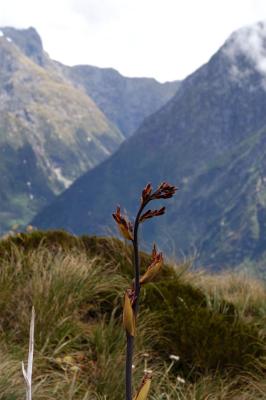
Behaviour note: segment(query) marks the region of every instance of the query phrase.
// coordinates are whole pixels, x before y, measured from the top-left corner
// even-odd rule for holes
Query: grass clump
[[[60,252],[54,254],[46,248],[42,248],[26,253],[17,246],[11,253],[11,261],[1,260],[0,283],[0,324],[3,328],[6,340],[19,343],[27,339],[28,329],[28,317],[31,304],[34,304],[36,311],[36,347],[44,354],[50,355],[58,352],[57,347],[68,347],[73,342],[78,343],[82,330],[80,325],[87,322],[91,317],[100,315],[105,305],[109,303],[113,305],[120,293],[120,289],[123,284],[123,278],[116,274],[110,277],[113,267],[109,266],[108,270],[102,268],[96,258],[88,258],[85,254],[78,251],[70,253]]]
[[[228,302],[228,307],[224,307],[224,312],[219,312],[209,309],[205,296],[200,290],[174,279],[151,285],[146,288],[145,299],[145,304],[151,311],[159,313],[164,323],[159,325],[160,336],[164,338],[164,342],[155,344],[167,354],[179,354],[181,361],[179,367],[187,373],[192,370],[194,376],[213,370],[224,372],[228,370],[238,370],[244,368],[251,368],[252,361],[264,353],[257,328],[239,319],[235,307]]]
[[[125,344],[122,323],[122,297],[128,283],[131,261],[131,250],[118,240],[83,237],[79,238],[60,232],[32,232],[0,241],[0,400],[18,400],[24,397],[25,390],[19,362],[27,357],[29,317],[32,303],[36,309],[35,350],[33,377],[33,399],[123,400],[123,372]],[[188,271],[181,274],[176,266],[165,269],[160,282],[150,283],[143,289],[139,316],[135,350],[133,380],[138,383],[146,367],[153,369],[153,383],[150,398],[154,400],[182,399],[191,400],[215,399],[232,400],[259,400],[266,397],[265,375],[266,371],[265,344],[266,290],[261,283],[229,274],[217,277]],[[170,354],[178,355],[180,359],[171,366]],[[144,271],[148,257],[144,254],[140,260]],[[145,353],[149,354],[147,367],[143,357]],[[176,378],[185,379],[184,383]]]

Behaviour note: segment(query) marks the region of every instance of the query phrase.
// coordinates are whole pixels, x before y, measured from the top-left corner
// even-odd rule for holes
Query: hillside
[[[145,118],[157,111],[173,97],[179,88],[180,81],[160,83],[154,79],[144,78],[128,78],[123,76],[116,70],[109,68],[104,69],[85,65],[81,65],[68,68],[64,68],[64,72],[71,80],[74,84],[78,84],[85,89],[87,94],[94,100],[97,105],[104,113],[121,131],[125,137],[131,136],[139,126]]]
[[[66,185],[63,179],[72,181],[83,171],[95,165],[113,151],[122,142],[123,136],[119,130],[113,126],[90,98],[81,90],[74,87],[53,67],[53,63],[42,49],[41,40],[36,31],[32,29],[19,31],[11,28],[3,28],[1,39],[1,77],[0,81],[2,94],[1,99],[2,127],[1,142],[6,142],[17,148],[26,142],[30,144],[38,158],[40,164],[50,178],[51,184],[61,185],[61,191]],[[63,173],[60,182],[60,173],[61,169]]]
[[[119,400],[124,398],[124,362],[125,336],[121,322],[123,292],[132,279],[131,250],[118,240],[85,236],[78,238],[62,232],[34,232],[30,234],[18,234],[0,242],[1,265],[0,276],[1,337],[0,342],[0,392],[3,399],[18,400],[24,397],[25,390],[20,364],[27,357],[30,311],[33,304],[36,312],[33,382],[33,393],[36,400],[46,399],[69,400],[102,399]],[[163,393],[173,399],[200,400],[221,398],[225,400],[264,400],[266,395],[265,376],[265,343],[266,290],[261,283],[241,275],[227,274],[210,276],[200,273],[190,272],[187,265],[165,265],[157,282],[146,284],[142,290],[135,357],[134,381],[135,387],[143,376],[143,369],[147,367],[153,371],[150,399],[160,400]],[[149,255],[141,254],[142,268],[149,262]]]
[[[64,77],[49,68],[44,68],[39,58],[43,55],[45,65],[45,55],[41,48],[37,48],[41,55],[39,57],[35,48],[25,48],[24,54],[14,41],[12,31],[3,29],[0,39],[0,151],[3,156],[1,160],[1,191],[0,232],[14,223],[27,222],[39,208],[50,201],[54,194],[60,192],[64,189],[83,172],[100,162],[116,149],[123,139],[121,132],[111,124],[105,116],[85,93],[69,84]],[[26,32],[25,43],[28,43],[28,35],[41,46],[40,39],[35,31]],[[17,37],[22,38],[25,31],[21,31]],[[29,56],[25,55],[30,51]]]
[[[1,201],[0,220],[0,233],[8,230],[12,225],[28,223],[38,210],[51,201],[56,194],[60,193],[82,174],[98,164],[115,151],[125,137],[116,123],[111,121],[105,112],[99,108],[89,93],[89,87],[93,87],[93,96],[98,86],[101,102],[111,103],[112,99],[108,97],[109,89],[104,86],[105,70],[100,73],[101,79],[89,74],[90,67],[81,75],[75,73],[76,69],[64,66],[50,59],[43,48],[41,39],[34,28],[22,30],[7,27],[0,29],[0,151],[3,155],[1,159],[0,196]],[[127,108],[127,115],[122,117],[123,110],[119,109],[120,103],[112,104],[113,110],[118,118],[131,120],[131,125],[138,124],[141,119],[161,105],[172,93],[171,84],[164,86],[155,81],[143,83],[146,99],[141,91],[133,97],[134,87],[138,90],[133,79],[129,91],[123,89],[123,85],[128,87],[127,79],[115,72],[119,77],[119,95]],[[132,119],[129,111],[132,101],[129,96],[138,104],[132,111]],[[169,87],[167,94],[152,87]],[[84,81],[84,85],[76,83],[80,77]],[[112,85],[112,92],[116,90],[116,80]],[[73,79],[71,80],[68,71],[73,70]],[[143,111],[136,111],[139,106]]]
[[[170,205],[166,216],[162,234],[157,231],[156,224],[151,224],[144,237],[149,241],[154,233],[161,246],[171,254],[174,250],[177,255],[190,255],[196,251],[199,263],[212,268],[231,266],[250,261],[254,261],[263,256],[265,239],[265,149],[266,106],[265,73],[257,59],[265,50],[266,32],[265,25],[261,23],[236,31],[208,62],[182,82],[176,95],[160,110],[145,120],[134,136],[120,146],[118,151],[102,164],[78,179],[73,186],[46,208],[33,220],[33,224],[42,228],[64,228],[76,233],[93,233],[106,232],[106,228],[114,226],[110,216],[117,203],[123,205],[131,216],[135,214],[134,198],[149,181],[155,185],[166,179],[180,187],[179,193]],[[261,47],[256,58],[247,44],[254,42],[254,35]]]

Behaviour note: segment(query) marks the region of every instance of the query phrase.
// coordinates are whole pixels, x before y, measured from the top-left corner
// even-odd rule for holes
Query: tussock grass
[[[75,252],[66,254],[62,251],[54,254],[47,249],[40,249],[32,251],[25,255],[19,248],[13,248],[10,261],[2,260],[0,276],[0,326],[4,327],[9,339],[22,341],[27,338],[28,328],[28,318],[31,305],[34,304],[36,311],[36,345],[44,354],[58,351],[56,347],[61,342],[68,345],[81,334],[80,321],[89,318],[90,314],[97,314],[104,305],[114,301],[120,295],[121,287],[125,286],[124,279],[114,272],[114,268],[110,265],[103,268],[96,258],[89,259],[84,253]]]
[[[259,280],[244,273],[238,272],[229,272],[212,275],[208,275],[203,271],[191,273],[189,270],[183,276],[183,280],[187,282],[191,282],[203,291],[214,307],[218,308],[224,300],[234,305],[239,317],[245,321],[249,321],[262,327],[262,330],[266,325],[266,288],[265,281]]]
[[[20,363],[27,355],[29,322],[32,303],[36,309],[35,350],[33,377],[33,399],[120,400],[124,399],[124,365],[125,343],[124,331],[121,327],[122,297],[131,275],[131,250],[119,241],[112,239],[82,237],[77,238],[62,232],[35,232],[7,239],[0,244],[0,400],[23,400],[25,392]],[[154,371],[150,398],[154,400],[203,400],[210,399],[237,400],[266,399],[265,314],[265,287],[261,283],[243,276],[231,274],[212,276],[202,273],[191,272],[182,267],[175,272],[170,266],[162,274],[161,281],[147,285],[142,295],[136,342],[134,381],[138,384],[146,367]],[[179,355],[180,361],[173,362],[168,358],[171,353]],[[148,259],[143,253],[142,262],[144,269]],[[148,352],[149,357],[145,362],[143,354]]]
[[[7,348],[5,343],[1,341],[0,344],[0,399],[13,400],[25,397],[25,388],[21,372],[21,364],[19,360],[8,352]]]

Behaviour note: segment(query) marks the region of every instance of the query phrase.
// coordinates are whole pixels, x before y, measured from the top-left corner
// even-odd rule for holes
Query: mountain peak
[[[19,29],[11,27],[4,27],[0,29],[0,36],[6,36],[7,40],[15,43],[22,51],[26,56],[32,59],[39,65],[43,65],[44,59],[44,54],[42,42],[41,38],[35,28],[31,27],[24,29]]]
[[[246,75],[254,70],[264,76],[266,75],[266,21],[259,21],[261,22],[246,26],[232,33],[228,40],[224,43],[223,52],[233,64],[239,68],[234,68],[234,75],[242,75],[244,71]]]

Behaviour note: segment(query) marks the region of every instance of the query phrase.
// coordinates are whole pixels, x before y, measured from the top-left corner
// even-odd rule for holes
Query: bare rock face
[[[44,52],[41,38],[36,30],[32,27],[25,29],[17,29],[10,27],[5,27],[0,29],[4,35],[9,42],[14,42],[18,47],[26,56],[30,58],[36,63],[42,66],[45,64],[45,60],[46,56]]]
[[[81,86],[93,99],[98,106],[113,123],[121,130],[125,137],[131,136],[146,117],[157,111],[173,97],[177,91],[180,85],[180,81],[160,83],[154,79],[148,78],[128,78],[123,76],[116,70],[109,68],[104,69],[86,65],[81,65],[68,68],[64,67],[64,72],[74,84]]]

